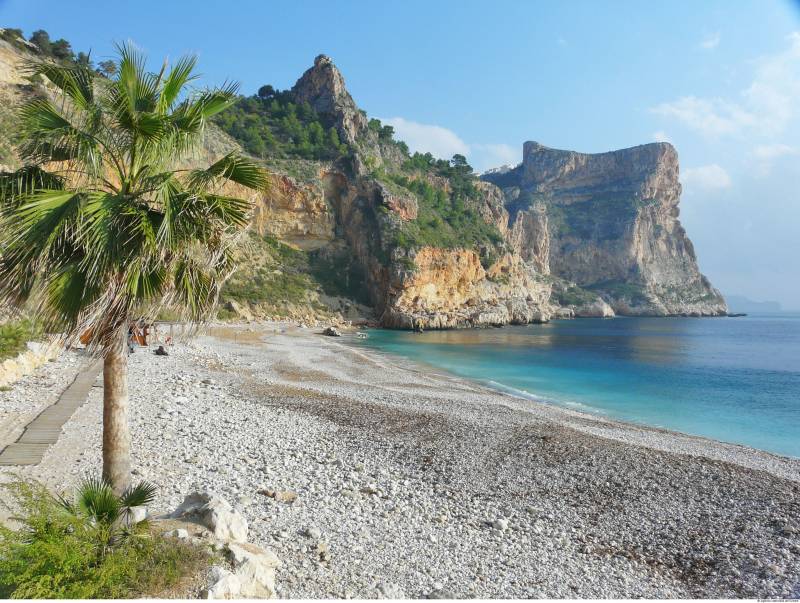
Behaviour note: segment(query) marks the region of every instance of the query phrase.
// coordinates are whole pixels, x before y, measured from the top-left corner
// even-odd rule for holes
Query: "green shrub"
[[[209,554],[196,546],[161,537],[146,523],[133,528],[114,527],[102,517],[109,518],[107,495],[102,493],[90,500],[89,507],[80,511],[81,497],[74,504],[54,498],[42,486],[17,483],[10,485],[20,513],[13,519],[22,526],[16,531],[0,526],[0,598],[128,598],[159,593],[175,584],[184,576],[193,574],[209,563]],[[71,511],[67,508],[70,503],[78,506]],[[112,532],[116,534],[111,540],[107,536]]]
[[[36,340],[42,335],[41,331],[35,324],[28,320],[24,319],[10,322],[0,325],[0,361],[17,356],[20,353],[26,350],[28,341]]]
[[[224,131],[240,142],[246,151],[258,157],[293,157],[318,160],[334,160],[350,152],[349,147],[340,141],[337,129],[331,123],[323,124],[323,120],[308,103],[298,104],[293,101],[290,91],[278,91],[270,86],[262,86],[260,94],[241,98],[234,106],[214,117],[214,121]]]
[[[490,266],[498,256],[497,250],[503,243],[502,235],[495,226],[487,223],[470,204],[479,194],[472,183],[466,180],[459,187],[453,185],[460,180],[455,176],[450,176],[451,190],[449,194],[444,190],[433,186],[425,180],[398,175],[381,174],[383,178],[413,193],[418,202],[418,214],[416,219],[402,224],[393,234],[392,244],[404,249],[416,248],[427,246],[452,249],[457,248],[473,249],[479,251],[484,268]]]
[[[648,301],[644,286],[637,283],[626,282],[622,281],[602,281],[586,287],[591,290],[606,294],[617,299],[625,299],[635,304],[647,303]]]
[[[597,299],[597,295],[578,286],[571,286],[568,288],[554,291],[554,296],[558,304],[562,306],[568,306],[572,305],[576,306],[580,306],[593,303]]]
[[[309,302],[309,293],[323,292],[328,295],[348,297],[363,303],[369,303],[366,294],[365,275],[348,250],[321,250],[309,252],[293,248],[270,236],[260,236],[252,232],[248,247],[249,256],[239,262],[240,269],[232,275],[223,288],[221,298],[256,304],[303,304]]]
[[[220,308],[217,313],[217,319],[225,321],[230,320],[234,320],[238,318],[237,313],[233,311],[226,308]]]

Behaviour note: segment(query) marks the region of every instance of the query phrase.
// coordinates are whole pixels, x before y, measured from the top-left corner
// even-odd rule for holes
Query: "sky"
[[[477,170],[520,162],[523,141],[535,140],[547,146],[586,152],[600,152],[655,141],[670,141],[679,152],[682,184],[681,219],[698,253],[701,269],[723,293],[743,295],[755,300],[777,300],[787,309],[800,310],[800,0],[728,0],[653,2],[634,0],[541,1],[535,0],[366,2],[358,0],[285,2],[243,1],[222,3],[208,1],[0,0],[0,26],[47,30],[53,39],[62,37],[97,60],[112,58],[114,42],[131,40],[148,53],[154,66],[187,53],[198,54],[204,84],[213,85],[234,79],[248,95],[267,82],[282,89],[291,87],[318,54],[329,54],[345,76],[348,88],[360,107],[391,125],[410,148],[446,157],[462,152]]]

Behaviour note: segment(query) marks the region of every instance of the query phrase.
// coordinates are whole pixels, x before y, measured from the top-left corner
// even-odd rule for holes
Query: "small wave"
[[[486,383],[493,388],[503,391],[517,397],[537,402],[558,406],[575,408],[585,412],[604,415],[608,414],[606,411],[583,403],[571,400],[560,400],[549,398],[534,394],[526,390],[515,388],[493,380],[487,380]]]
[[[487,380],[487,382],[492,388],[497,389],[521,398],[539,402],[550,402],[542,397],[533,394],[525,390],[518,389],[492,380]]]

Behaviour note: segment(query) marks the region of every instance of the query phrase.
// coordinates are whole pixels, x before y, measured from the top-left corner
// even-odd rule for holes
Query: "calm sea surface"
[[[648,424],[749,446],[800,458],[800,314],[775,315],[755,315],[739,318],[647,318],[585,319],[554,321],[548,324],[490,329],[416,333],[381,330],[370,331],[369,338],[357,344],[400,355],[530,398],[624,420]]]

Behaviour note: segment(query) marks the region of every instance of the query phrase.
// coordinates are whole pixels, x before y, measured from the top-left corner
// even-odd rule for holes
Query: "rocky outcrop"
[[[238,510],[234,509],[230,503],[215,493],[204,491],[187,495],[182,504],[161,521],[179,520],[186,527],[169,530],[163,536],[188,540],[199,545],[211,546],[224,554],[229,567],[213,566],[209,573],[209,583],[204,593],[207,599],[270,599],[276,596],[275,572],[283,565],[274,552],[246,541],[248,532],[247,522]]]
[[[330,243],[335,237],[335,222],[333,214],[325,200],[323,188],[312,183],[301,183],[285,175],[274,178],[269,194],[261,195],[256,199],[252,227],[260,234],[269,234],[301,249],[315,249]]]
[[[541,258],[546,246],[542,228],[545,213],[549,240],[547,255],[550,273],[597,293],[620,315],[722,315],[728,310],[721,295],[699,271],[693,247],[678,219],[680,192],[678,157],[674,148],[666,143],[655,143],[601,154],[586,154],[547,148],[535,142],[526,142],[524,147],[522,164],[511,170],[485,175],[487,179],[503,187],[518,237],[515,241],[522,254]]]
[[[196,492],[186,496],[182,504],[169,515],[170,518],[194,520],[210,530],[214,538],[223,542],[246,542],[248,533],[248,527],[246,519],[225,500],[216,494],[209,492]]]
[[[14,383],[23,377],[31,374],[39,367],[58,356],[62,348],[58,341],[51,342],[31,342],[27,343],[28,349],[18,354],[16,357],[3,360],[0,364],[0,387],[7,387]]]
[[[509,240],[514,250],[525,260],[531,263],[540,274],[550,274],[549,258],[550,250],[550,235],[546,208],[541,204],[537,204],[528,211],[515,213],[514,221],[509,233]]]
[[[337,230],[345,239],[354,257],[364,269],[370,297],[383,326],[404,329],[440,329],[543,322],[551,317],[550,286],[533,265],[512,251],[501,256],[485,268],[476,250],[427,247],[410,251],[391,247],[385,236],[400,222],[407,219],[410,212],[406,203],[398,205],[397,196],[381,183],[369,178],[353,178],[341,173],[330,172],[325,177],[326,198],[336,214]],[[484,182],[480,188],[485,192],[475,209],[489,223],[497,223],[501,232],[508,233],[507,216],[499,189]]]
[[[408,329],[439,329],[542,322],[550,318],[549,296],[551,287],[544,281],[537,280],[537,275],[517,255],[507,254],[487,269],[483,267],[477,253],[472,250],[450,250],[427,247],[412,253],[413,270],[399,271],[393,275],[381,321],[387,327]]]
[[[323,118],[327,118],[336,126],[342,140],[350,144],[355,143],[360,134],[367,129],[367,117],[359,110],[345,86],[344,78],[328,56],[320,55],[315,58],[313,67],[309,68],[297,82],[291,91],[296,101],[300,103],[308,102]]]

